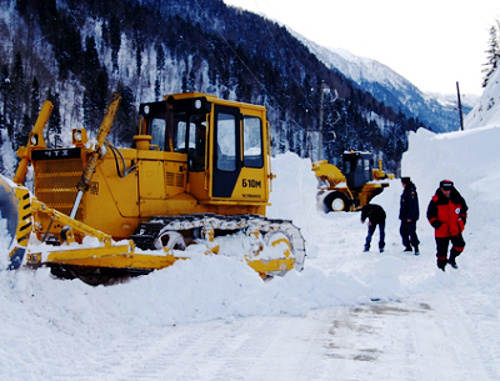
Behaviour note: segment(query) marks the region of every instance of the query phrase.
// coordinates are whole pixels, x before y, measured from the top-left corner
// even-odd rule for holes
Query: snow
[[[496,72],[492,73],[488,81],[488,85],[485,89],[478,103],[473,110],[468,113],[464,120],[464,129],[472,129],[480,127],[493,126],[497,126],[500,119],[500,69],[496,68]]]
[[[500,377],[499,292],[499,243],[491,238],[499,235],[498,214],[500,177],[494,167],[499,155],[492,145],[500,139],[500,127],[437,135],[421,130],[410,136],[410,147],[403,160],[403,172],[417,184],[422,217],[433,192],[442,178],[452,179],[469,204],[470,214],[465,232],[466,250],[458,259],[459,269],[441,272],[435,265],[433,232],[423,216],[417,226],[422,244],[419,258],[403,252],[398,233],[399,181],[395,180],[376,200],[388,213],[386,253],[362,252],[366,226],[360,223],[359,213],[325,214],[315,208],[316,181],[308,161],[289,153],[276,157],[272,164],[277,177],[274,183],[269,216],[292,219],[306,238],[307,256],[304,269],[264,283],[249,266],[230,257],[195,255],[166,269],[112,286],[91,287],[81,282],[53,279],[48,269],[9,271],[0,271],[0,374],[4,380],[79,379],[122,380],[126,379],[261,380],[330,380],[333,373],[340,380],[382,379],[415,380],[495,380]]]
[[[48,269],[0,271],[0,376],[2,380],[329,380],[500,380],[500,284],[499,280],[500,184],[499,160],[500,122],[498,117],[497,122],[465,131],[437,135],[421,129],[410,135],[408,151],[403,155],[402,176],[410,176],[418,188],[421,215],[417,227],[420,240],[420,256],[404,253],[399,234],[399,198],[403,188],[396,179],[374,201],[387,211],[386,252],[362,252],[367,227],[361,223],[359,213],[324,213],[315,207],[316,181],[309,162],[289,153],[273,158],[272,167],[275,174],[269,217],[292,219],[305,237],[307,253],[304,270],[265,282],[238,257],[191,253],[190,259],[176,262],[172,267],[110,286],[91,287],[78,280],[53,279]],[[425,217],[427,205],[439,183],[444,177],[452,180],[469,205],[469,216],[464,236],[467,248],[457,260],[460,269],[437,270],[433,232]],[[5,221],[0,222],[0,246],[6,247]],[[0,268],[6,268],[7,254],[5,248],[0,251]]]

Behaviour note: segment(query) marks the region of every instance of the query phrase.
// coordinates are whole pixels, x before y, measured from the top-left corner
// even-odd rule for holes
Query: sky
[[[223,0],[226,4],[241,7],[287,25],[305,37],[325,47],[340,48],[345,49],[358,56],[374,59],[388,66],[407,79],[424,92],[435,92],[443,94],[456,94],[456,82],[459,82],[461,94],[481,95],[483,76],[482,70],[485,63],[490,29],[500,17],[500,2],[496,0],[478,0],[471,2],[458,2],[454,0],[423,0],[416,2],[396,0],[352,0],[310,0],[306,1],[288,0]]]
[[[0,380],[34,380],[121,381],[125,380],[214,381],[218,380],[271,381],[333,380],[352,380],[445,381],[468,380],[495,381],[500,380],[500,255],[500,240],[491,238],[500,236],[499,162],[500,119],[493,120],[485,114],[500,115],[498,103],[489,110],[482,108],[483,120],[489,120],[488,126],[438,135],[424,129],[409,133],[409,150],[403,154],[402,170],[417,186],[421,216],[416,226],[420,242],[420,256],[404,252],[399,233],[399,200],[402,188],[399,180],[389,180],[390,185],[373,200],[387,212],[385,252],[379,254],[377,230],[369,252],[362,252],[367,229],[356,212],[326,214],[315,208],[316,181],[309,161],[289,152],[272,158],[274,178],[268,217],[290,219],[299,227],[306,241],[307,256],[303,272],[293,271],[265,282],[239,257],[206,254],[204,244],[188,246],[191,259],[176,262],[173,266],[109,286],[91,287],[78,280],[55,279],[46,268],[5,271],[8,258],[5,230],[0,227]],[[451,178],[470,207],[464,233],[465,251],[457,258],[458,270],[448,267],[444,273],[436,267],[434,232],[425,217],[425,209],[442,178]],[[499,86],[488,95],[499,100]],[[36,240],[30,240],[31,249],[37,250]],[[234,253],[243,253],[235,243]]]

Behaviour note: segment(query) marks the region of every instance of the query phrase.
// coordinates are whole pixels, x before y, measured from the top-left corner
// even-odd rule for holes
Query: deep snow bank
[[[498,146],[500,139],[500,127],[487,127],[467,131],[442,134],[434,134],[422,129],[410,134],[409,141],[409,150],[403,156],[402,167],[404,176],[410,176],[417,185],[419,191],[421,212],[425,212],[430,198],[434,193],[442,179],[449,179],[454,181],[456,187],[464,197],[469,207],[468,229],[478,231],[500,219],[500,206],[498,192],[500,181],[499,161],[500,157]]]

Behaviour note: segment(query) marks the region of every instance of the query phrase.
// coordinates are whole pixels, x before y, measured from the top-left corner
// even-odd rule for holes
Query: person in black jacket
[[[419,218],[419,206],[418,197],[415,184],[411,181],[410,177],[402,177],[401,179],[402,185],[404,189],[400,201],[400,211],[399,218],[401,221],[400,230],[400,234],[402,238],[402,242],[405,247],[404,251],[411,252],[413,247],[415,255],[419,255],[419,240],[416,231],[416,224]]]
[[[384,252],[385,242],[385,226],[386,214],[384,210],[381,206],[374,204],[367,204],[362,208],[361,213],[361,221],[363,224],[367,218],[368,220],[368,234],[366,238],[364,250],[365,252],[369,252],[371,240],[377,226],[379,226],[380,239],[379,240],[379,248],[380,252]]]

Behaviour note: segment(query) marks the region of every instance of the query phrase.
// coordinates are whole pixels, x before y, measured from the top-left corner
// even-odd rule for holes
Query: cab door
[[[212,192],[212,198],[230,198],[231,200],[251,204],[268,202],[268,183],[267,168],[264,160],[265,146],[264,135],[265,111],[259,109],[231,107],[216,105],[214,119],[213,171]]]
[[[214,105],[214,109],[215,113],[214,118],[214,137],[213,160],[213,170],[212,197],[217,198],[230,198],[238,180],[242,167],[240,148],[240,113],[238,108],[218,105]]]

